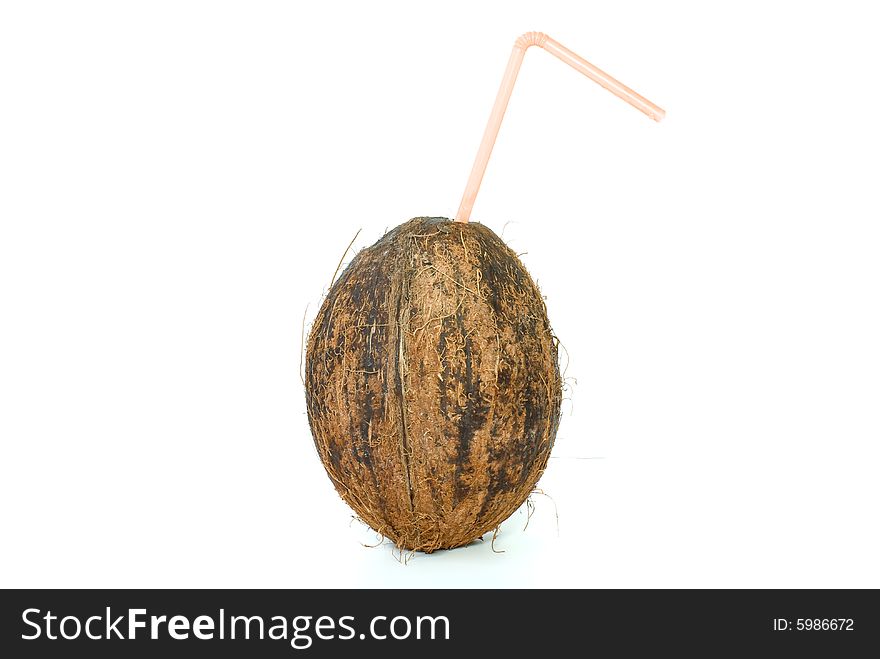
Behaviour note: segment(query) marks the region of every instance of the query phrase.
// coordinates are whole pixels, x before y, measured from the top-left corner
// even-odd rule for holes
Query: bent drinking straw
[[[546,35],[540,32],[528,32],[519,37],[515,43],[509,60],[470,175],[455,220],[459,222],[468,222],[482,180],[523,59],[527,49],[534,45],[541,47],[617,96],[658,122],[666,115],[664,110]]]

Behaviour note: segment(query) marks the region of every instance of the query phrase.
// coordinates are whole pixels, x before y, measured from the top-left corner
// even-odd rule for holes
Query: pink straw
[[[494,145],[522,62],[527,49],[534,45],[541,47],[656,121],[662,120],[666,114],[664,110],[543,33],[537,32],[528,32],[519,37],[515,43],[494,105],[455,219],[458,222],[468,222],[480,186]]]

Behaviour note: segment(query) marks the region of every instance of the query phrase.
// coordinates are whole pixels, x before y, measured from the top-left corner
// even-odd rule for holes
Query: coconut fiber
[[[308,416],[317,451],[338,493],[368,525],[403,549],[428,552],[465,545],[498,526],[524,503],[546,466],[558,427],[562,394],[555,339],[550,328],[542,296],[521,262],[494,232],[479,223],[458,223],[442,218],[415,218],[393,229],[372,246],[359,252],[332,286],[312,326],[307,346],[306,385]]]

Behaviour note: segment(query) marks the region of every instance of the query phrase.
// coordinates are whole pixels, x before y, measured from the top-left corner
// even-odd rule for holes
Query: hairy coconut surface
[[[306,387],[308,416],[318,453],[339,494],[367,524],[402,548],[428,552],[465,545],[498,526],[525,501],[546,466],[557,430],[562,396],[556,344],[539,291],[517,256],[489,228],[477,223],[456,223],[443,218],[415,218],[393,229],[372,246],[359,252],[332,286],[312,326],[307,346]]]

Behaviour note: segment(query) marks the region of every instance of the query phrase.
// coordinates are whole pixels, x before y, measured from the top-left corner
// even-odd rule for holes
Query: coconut
[[[547,465],[559,423],[562,387],[557,358],[557,342],[551,331],[543,298],[521,261],[492,230],[480,224],[420,216],[394,228],[373,245],[359,252],[331,287],[309,333],[306,361],[306,390],[308,417],[318,454],[337,491],[365,523],[403,549],[427,552],[466,545],[497,527],[524,503]]]

